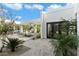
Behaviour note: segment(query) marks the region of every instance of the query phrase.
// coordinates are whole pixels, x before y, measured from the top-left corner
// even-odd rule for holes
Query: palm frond
[[[52,38],[51,42],[53,46],[54,44],[55,49],[54,50],[55,55],[56,55],[60,56],[58,55],[69,56],[76,55],[77,51],[78,41],[77,36],[73,35],[59,35],[55,41],[55,39],[53,40]]]
[[[6,42],[7,48],[11,49],[11,52],[14,48],[14,50],[19,47],[23,45],[22,44],[25,42],[21,40],[20,40],[17,38],[8,38],[8,41],[4,40],[3,41],[5,44]]]

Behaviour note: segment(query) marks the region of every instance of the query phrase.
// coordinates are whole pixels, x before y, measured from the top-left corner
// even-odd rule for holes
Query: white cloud
[[[26,3],[25,8],[27,9],[31,9],[33,7],[31,5],[27,5]]]
[[[5,3],[7,4],[3,4],[8,7],[16,10],[20,10],[22,8],[22,4],[16,3]]]
[[[56,5],[51,5],[47,8],[59,8],[63,6],[60,5],[54,4]]]
[[[21,22],[19,21],[15,21],[16,24],[21,24]]]
[[[35,8],[39,10],[43,10],[44,6],[39,4],[35,4],[34,3],[33,8]]]
[[[8,23],[12,21],[7,19],[6,18],[5,23]]]
[[[63,6],[55,4],[54,5],[50,5],[47,9],[47,10],[54,9],[61,8]]]
[[[44,6],[39,4],[29,5],[26,4],[25,7],[27,9],[34,9],[43,10]]]

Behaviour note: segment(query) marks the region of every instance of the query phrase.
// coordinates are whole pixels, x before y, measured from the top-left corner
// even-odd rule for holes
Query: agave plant
[[[2,40],[7,47],[8,48],[12,51],[10,52],[13,52],[17,49],[15,48],[21,47],[24,42],[25,41],[20,40],[17,38],[8,38],[8,40]]]
[[[73,35],[66,35],[68,36],[64,35],[58,35],[57,39],[56,40],[52,39],[51,42],[54,46],[55,48],[54,52],[56,56],[72,56],[77,55],[77,49],[78,43],[77,36]]]

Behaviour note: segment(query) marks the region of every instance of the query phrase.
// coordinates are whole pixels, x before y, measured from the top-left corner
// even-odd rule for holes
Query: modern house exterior
[[[76,19],[77,22],[77,30],[76,31],[77,31],[77,34],[79,35],[79,8],[78,7],[79,7],[79,4],[76,3],[76,4],[68,4],[66,7],[56,8],[56,9],[51,9],[46,12],[43,11],[41,12],[41,17],[39,18],[39,20],[37,20],[36,19],[31,21],[27,21],[26,23],[23,23],[23,24],[28,24],[28,23],[40,23],[41,24],[41,28],[40,29],[41,29],[41,38],[44,38],[45,39],[45,38],[50,38],[53,37],[55,35],[55,33],[57,33],[57,32],[62,32],[59,29],[60,28],[60,24],[64,23],[63,19],[67,20],[67,21],[71,21],[71,19]],[[23,32],[23,30],[21,30]],[[76,14],[77,14],[77,15]],[[76,15],[76,16],[75,16]],[[52,31],[52,32],[51,32]]]
[[[58,30],[59,27],[60,29],[59,24],[62,23],[63,23],[63,19],[70,21],[71,19],[75,19],[76,18],[77,20],[78,21],[79,19],[78,15],[79,17],[79,11],[78,4],[69,4],[68,6],[54,9],[51,9],[47,12],[42,12],[41,19],[41,38],[49,38],[49,35],[53,36]],[[78,26],[79,24],[78,24],[77,24],[77,34],[79,31],[78,27],[79,28],[79,26]],[[76,17],[75,16],[76,12],[78,14],[77,17]],[[78,22],[76,23],[79,23],[79,22]],[[52,27],[52,25],[53,25],[53,26]],[[51,31],[53,32],[50,32]],[[61,31],[60,30],[60,32],[61,32]]]

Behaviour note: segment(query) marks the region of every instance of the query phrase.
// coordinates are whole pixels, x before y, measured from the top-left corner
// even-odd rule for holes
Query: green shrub
[[[52,39],[51,42],[53,46],[54,44],[55,50],[54,51],[55,55],[60,56],[72,56],[77,55],[77,49],[78,43],[77,36],[73,35],[66,35],[62,34],[64,35],[58,35],[57,39]]]
[[[12,51],[10,52],[13,52],[17,49],[15,48],[21,47],[24,42],[25,41],[20,40],[17,38],[8,38],[8,40],[2,40],[7,47],[8,48]]]

